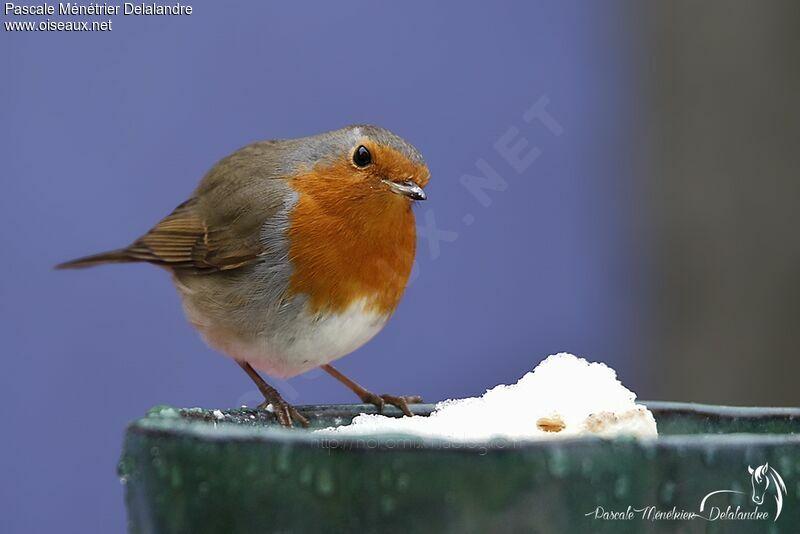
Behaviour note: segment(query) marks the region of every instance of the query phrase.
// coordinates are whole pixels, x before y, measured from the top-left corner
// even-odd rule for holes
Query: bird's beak
[[[383,179],[382,182],[387,185],[392,192],[402,195],[416,201],[426,200],[427,196],[423,189],[416,183],[410,180],[403,182],[395,182],[387,179]]]

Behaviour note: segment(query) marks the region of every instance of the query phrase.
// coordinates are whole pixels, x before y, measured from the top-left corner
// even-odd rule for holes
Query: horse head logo
[[[751,496],[752,502],[758,506],[763,505],[766,495],[771,494],[775,500],[776,510],[773,521],[777,521],[783,506],[783,499],[787,492],[785,484],[779,473],[766,462],[754,469],[748,465],[748,471],[751,476],[752,491]],[[735,494],[746,495],[746,492],[737,490],[727,489],[723,489],[709,492],[701,501],[699,508],[700,512],[704,512],[706,508],[706,503],[712,496],[722,494]]]
[[[754,469],[748,465],[748,471],[751,475],[752,495],[752,501],[757,505],[763,505],[765,497],[768,493],[773,494],[776,502],[776,509],[775,520],[780,515],[783,503],[783,498],[787,491],[784,481],[777,471],[773,468],[767,462]]]

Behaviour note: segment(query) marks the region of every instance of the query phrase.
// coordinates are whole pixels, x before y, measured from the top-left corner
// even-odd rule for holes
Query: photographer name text
[[[64,20],[47,18],[36,20],[4,20],[4,30],[20,32],[31,31],[113,31],[113,21],[110,17],[104,20],[86,20],[85,17],[145,16],[190,16],[193,12],[193,6],[181,2],[165,3],[146,3],[126,2],[118,4],[62,2],[31,5],[6,2],[2,13],[9,19],[25,17],[84,17],[83,19],[73,18]]]

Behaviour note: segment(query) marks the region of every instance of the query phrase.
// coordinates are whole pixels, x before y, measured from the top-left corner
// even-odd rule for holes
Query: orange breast
[[[369,310],[380,313],[391,313],[398,304],[406,285],[414,260],[416,241],[414,216],[409,201],[388,191],[378,183],[370,184],[357,180],[347,162],[341,162],[323,169],[318,168],[293,178],[290,183],[300,196],[290,215],[289,233],[289,258],[295,268],[289,286],[289,295],[308,294],[311,312],[342,312],[358,299],[365,299]]]

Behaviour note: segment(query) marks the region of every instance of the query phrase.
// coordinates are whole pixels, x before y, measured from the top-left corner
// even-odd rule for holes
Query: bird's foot
[[[334,368],[329,364],[320,366],[322,369],[341,382],[359,397],[363,403],[367,403],[375,405],[381,414],[385,405],[388,404],[398,407],[406,416],[414,416],[407,405],[424,402],[420,396],[397,396],[386,394],[378,395],[371,392],[350,379]]]
[[[294,422],[300,423],[304,427],[308,427],[310,422],[292,406],[285,401],[277,390],[265,382],[257,372],[249,363],[242,361],[236,361],[240,366],[248,375],[253,381],[266,400],[257,409],[267,411],[268,406],[272,406],[272,411],[280,424],[285,427],[290,428],[294,426]]]
[[[258,406],[257,410],[262,410],[269,411],[267,407],[272,406],[272,412],[283,427],[292,428],[296,422],[306,428],[309,426],[309,422],[296,408],[289,404],[279,395],[275,395],[270,398],[266,398],[264,402]]]
[[[422,397],[416,395],[412,396],[398,396],[387,394],[380,395],[367,391],[359,395],[362,402],[372,404],[376,406],[379,413],[383,413],[384,406],[387,404],[392,405],[398,408],[407,416],[414,416],[409,408],[409,404],[416,404],[424,402]]]

